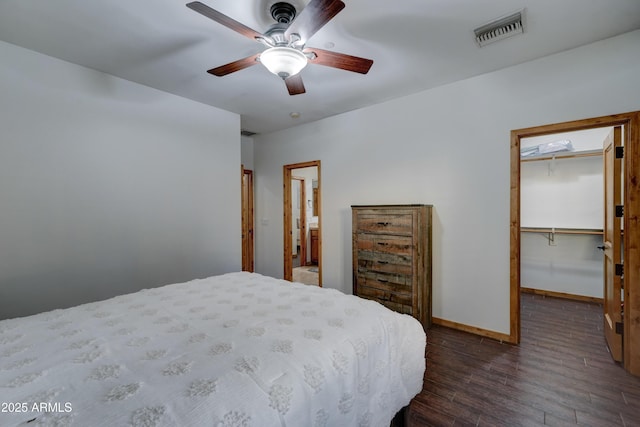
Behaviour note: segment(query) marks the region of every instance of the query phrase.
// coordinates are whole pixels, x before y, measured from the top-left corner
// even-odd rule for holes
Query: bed
[[[417,319],[388,310],[377,303],[329,289],[288,282],[253,273],[238,272],[145,290],[103,301],[0,322],[0,425],[5,426],[332,426],[388,426],[393,416],[421,391],[425,366],[426,335]]]

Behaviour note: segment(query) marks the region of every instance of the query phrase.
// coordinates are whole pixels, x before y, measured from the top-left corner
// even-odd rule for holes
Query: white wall
[[[556,158],[523,162],[521,164],[521,226],[526,227],[603,229],[604,207],[603,160],[601,156],[596,157]],[[586,151],[602,151],[604,141],[613,128],[606,127],[575,132],[569,132],[524,139],[521,144],[525,147],[561,140],[570,141],[575,152]]]
[[[521,237],[521,286],[523,287],[574,295],[598,298],[603,298],[603,253],[596,248],[603,243],[602,235],[555,234],[552,245],[549,245],[548,235],[543,233],[522,232]]]
[[[602,229],[604,220],[603,191],[603,157],[581,157],[579,158],[563,158],[551,160],[541,160],[521,163],[521,227],[531,227]]]
[[[433,256],[433,316],[502,333],[509,333],[509,261],[510,131],[514,129],[636,110],[640,110],[640,30],[611,39],[534,61],[280,132],[255,137],[256,201],[256,271],[282,277],[282,164],[321,159],[323,238],[323,279],[325,286],[351,293],[351,228],[350,205],[376,203],[426,203],[434,205]]]
[[[241,260],[240,237],[240,123],[237,115],[0,42],[0,201],[0,318],[19,316],[104,298],[141,289],[240,269]]]

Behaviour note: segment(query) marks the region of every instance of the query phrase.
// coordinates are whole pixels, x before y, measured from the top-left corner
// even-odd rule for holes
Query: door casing
[[[242,189],[241,205],[242,242],[242,271],[254,272],[254,195],[253,174],[252,170],[246,169],[241,165],[241,187]]]
[[[520,142],[523,138],[602,127],[622,126],[624,130],[624,205],[624,242],[623,246],[625,315],[623,339],[623,364],[625,369],[635,375],[640,375],[640,111],[632,112],[527,128],[511,130],[510,155],[511,170],[510,179],[510,328],[508,342],[518,344],[521,337],[520,320]]]
[[[295,169],[311,167],[317,167],[318,192],[318,268],[318,285],[322,287],[322,206],[321,201],[322,197],[321,186],[321,167],[320,160],[316,160],[300,163],[283,165],[283,237],[284,279],[292,281],[292,239],[291,235],[292,225],[292,219],[291,180]]]

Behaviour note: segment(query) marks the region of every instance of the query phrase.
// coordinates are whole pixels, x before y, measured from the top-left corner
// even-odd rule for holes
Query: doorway
[[[242,271],[254,272],[254,195],[253,174],[252,170],[246,169],[241,165],[241,177],[242,181],[241,188],[242,194],[241,198],[242,248]]]
[[[284,195],[283,199],[284,263],[284,280],[294,281],[294,271],[296,275],[296,281],[312,285],[322,286],[321,237],[321,211],[320,160],[293,164],[283,166],[283,181]],[[299,244],[300,250],[296,249]]]
[[[292,208],[292,222],[291,226],[292,234],[292,269],[305,267],[307,264],[307,228],[306,182],[305,177],[293,176],[291,180],[292,192],[291,196]]]
[[[624,138],[623,176],[624,210],[623,223],[624,235],[623,250],[624,282],[631,285],[624,286],[623,294],[625,319],[619,331],[623,341],[623,363],[626,370],[635,375],[640,375],[640,323],[636,319],[640,319],[640,290],[637,285],[640,279],[640,209],[640,112],[628,113],[529,128],[511,131],[511,141],[510,250],[510,342],[519,344],[521,335],[520,326],[521,252],[521,145],[524,138],[567,132],[606,127],[621,127]]]
[[[604,142],[612,131],[611,126],[574,132],[556,133],[535,137],[521,138],[520,182],[521,226],[520,230],[521,292],[603,304],[603,263],[601,250],[604,218],[603,151]]]

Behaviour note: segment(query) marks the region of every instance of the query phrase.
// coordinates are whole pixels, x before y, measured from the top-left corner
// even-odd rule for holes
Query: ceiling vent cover
[[[495,20],[474,30],[476,38],[476,43],[481,47],[491,43],[511,37],[523,33],[523,11],[519,11],[512,14]]]

